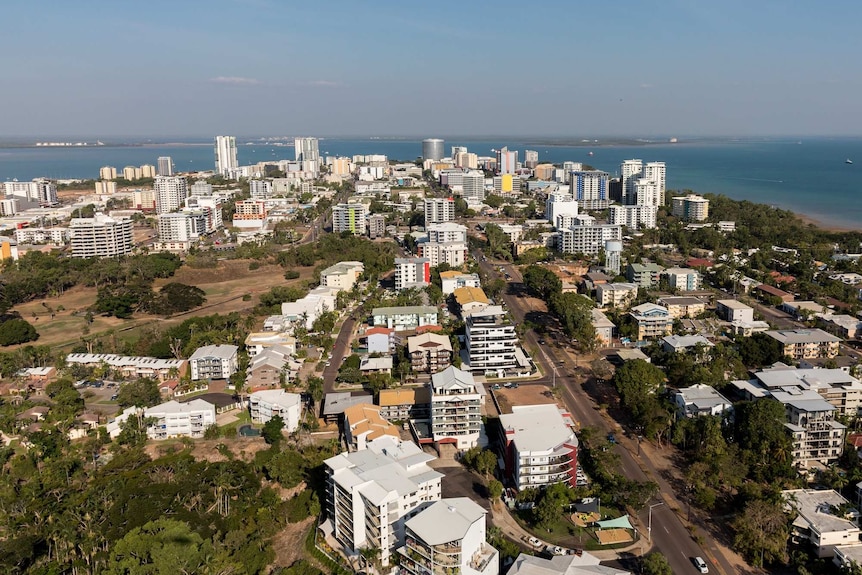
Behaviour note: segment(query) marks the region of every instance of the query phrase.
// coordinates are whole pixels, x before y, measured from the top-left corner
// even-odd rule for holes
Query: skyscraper
[[[230,176],[232,172],[238,167],[237,157],[236,140],[234,136],[217,136],[215,139],[215,169],[217,173],[223,176]]]
[[[643,170],[643,162],[639,159],[632,159],[630,160],[624,160],[620,169],[621,193],[622,193],[621,204],[631,205],[636,203],[636,199],[634,186],[634,182],[641,177]]]
[[[666,189],[666,167],[664,162],[649,162],[644,166],[643,177],[654,182],[657,186],[659,202],[659,205],[663,205]]]
[[[454,200],[451,198],[426,198],[424,201],[424,215],[426,228],[432,224],[442,223],[450,221],[454,221],[455,217]]]
[[[531,169],[535,168],[538,164],[538,151],[530,150],[525,150],[524,161],[525,167]]]
[[[444,140],[440,139],[425,139],[422,143],[422,159],[440,160],[444,158]]]
[[[309,137],[297,137],[295,140],[295,159],[302,162],[309,161],[318,162],[320,157],[319,154],[319,143],[317,138]]]
[[[507,147],[503,147],[502,149],[497,151],[497,158],[498,174],[513,174],[517,171],[518,155],[518,151],[509,151]]]
[[[173,176],[173,169],[172,158],[164,156],[158,158],[157,165],[157,176]]]
[[[188,196],[187,180],[183,177],[173,176],[157,176],[153,185],[155,197],[156,210],[157,214],[172,212],[184,205],[185,200]]]

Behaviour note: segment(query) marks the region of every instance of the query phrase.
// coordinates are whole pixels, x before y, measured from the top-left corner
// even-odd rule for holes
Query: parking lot
[[[512,413],[511,406],[516,405],[556,404],[558,402],[547,385],[532,383],[521,383],[516,387],[505,388],[503,383],[490,385],[488,390],[495,394],[502,413]],[[494,385],[500,385],[500,389],[494,389]]]

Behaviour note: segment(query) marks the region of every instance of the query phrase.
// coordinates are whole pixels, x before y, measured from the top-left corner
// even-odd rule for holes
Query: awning
[[[603,521],[599,521],[597,524],[600,529],[608,528],[608,529],[612,528],[635,529],[631,524],[627,515],[625,515],[618,518]]]

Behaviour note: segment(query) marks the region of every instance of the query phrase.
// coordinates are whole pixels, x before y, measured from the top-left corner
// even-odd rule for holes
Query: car
[[[555,546],[556,547],[553,547],[552,552],[555,556],[556,555],[562,556],[567,554],[567,550],[559,546]]]
[[[610,443],[615,444],[617,443],[617,441],[614,433],[610,433],[607,435],[607,439]]]
[[[503,388],[504,386],[507,390],[508,389],[512,388],[513,384],[511,382],[507,382],[503,384]]]
[[[110,399],[112,401],[116,401],[118,398],[118,394],[113,394]]]
[[[501,389],[501,388],[500,384],[493,384],[491,387],[492,390],[497,390]]]
[[[516,381],[515,383],[512,383],[511,386],[512,389],[516,389],[520,386],[519,385]]]
[[[532,546],[538,548],[542,546],[542,542],[538,539],[535,537],[528,537],[527,542]]]
[[[537,343],[540,345],[546,345],[546,340],[543,339],[539,339]]]
[[[325,364],[325,367],[327,367],[331,366],[331,361],[327,361]]]
[[[709,572],[708,567],[705,561],[699,556],[693,557],[693,562],[696,567],[700,572],[705,574]]]

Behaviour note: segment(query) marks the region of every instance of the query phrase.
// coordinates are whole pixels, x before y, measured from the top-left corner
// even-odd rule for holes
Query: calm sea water
[[[502,140],[446,140],[447,154],[453,145],[461,145],[480,155],[491,155],[491,150],[507,146],[522,153],[526,149],[538,150],[540,161],[559,163],[567,160],[583,162],[616,175],[623,159],[637,158],[647,161],[664,161],[667,165],[667,185],[669,189],[691,189],[701,193],[711,192],[789,209],[830,225],[862,230],[862,138],[818,139],[795,140],[733,141],[664,144],[603,146],[597,144],[557,145],[552,141],[518,139]],[[154,144],[136,146],[120,146],[57,148],[0,148],[0,180],[25,180],[44,176],[52,178],[96,178],[101,165],[111,165],[121,169],[128,165],[156,164],[158,156],[171,156],[178,171],[209,170],[214,165],[212,143]],[[321,139],[321,155],[385,154],[392,159],[413,160],[422,153],[420,140],[366,139]],[[266,160],[293,158],[293,148],[257,144],[238,146],[240,165]],[[855,164],[846,164],[845,159],[856,160]]]

